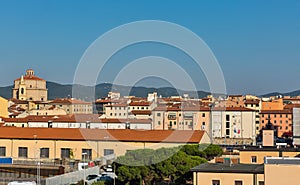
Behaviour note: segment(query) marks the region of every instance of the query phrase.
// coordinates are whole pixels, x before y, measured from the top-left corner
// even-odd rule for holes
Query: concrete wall
[[[256,179],[257,185],[259,181],[264,181],[264,175],[262,174],[256,174],[236,173],[208,173],[198,172],[194,172],[193,179],[193,184],[196,185],[210,185],[212,184],[212,180],[220,180],[220,185],[234,185],[235,181],[242,181],[243,185],[254,185],[254,179]],[[256,176],[256,178],[253,177]]]
[[[298,179],[300,172],[300,165],[293,165],[275,164],[277,165],[271,164],[266,164],[265,167],[265,185],[282,185],[286,184],[291,185],[299,185],[299,177]]]
[[[18,147],[28,147],[28,159],[33,159],[39,156],[40,148],[49,148],[49,159],[61,158],[61,148],[70,148],[73,154],[72,159],[82,160],[82,149],[92,149],[92,159],[95,159],[104,156],[104,149],[110,149],[114,150],[114,154],[117,156],[124,155],[127,150],[132,150],[148,148],[154,149],[158,149],[164,147],[166,148],[171,147],[175,147],[183,144],[181,143],[160,143],[138,142],[130,142],[108,141],[75,141],[53,140],[37,140],[31,139],[33,140],[13,139],[14,140],[6,139],[0,139],[0,147],[6,147],[6,156],[1,157],[12,157],[15,159],[25,159],[23,158],[19,158],[18,153]]]

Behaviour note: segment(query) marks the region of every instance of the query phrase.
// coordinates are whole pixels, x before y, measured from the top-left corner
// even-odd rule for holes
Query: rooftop
[[[60,140],[95,141],[114,141],[137,142],[148,142],[177,143],[199,143],[205,133],[204,131],[190,131],[152,130],[132,130],[128,129],[120,130],[110,130],[94,129],[60,128],[27,128],[5,127],[0,127],[0,139],[20,139],[35,140],[33,139],[42,140]]]
[[[264,172],[264,165],[262,164],[233,164],[215,163],[205,163],[191,169],[192,172],[204,172],[223,173],[246,173],[259,174],[263,174]]]

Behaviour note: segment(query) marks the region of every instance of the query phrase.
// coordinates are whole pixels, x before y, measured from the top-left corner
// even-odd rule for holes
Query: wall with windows
[[[194,172],[193,179],[193,184],[196,185],[251,185],[255,184],[253,181],[256,179],[256,184],[260,185],[259,182],[264,182],[264,175],[262,174],[254,174],[248,173],[250,174],[242,173],[211,173],[205,172],[207,173],[201,172]],[[256,178],[253,176],[256,175]]]
[[[88,153],[89,158],[94,159],[104,156],[106,154],[114,154],[117,156],[124,155],[127,150],[132,150],[148,148],[155,149],[162,148],[175,147],[186,143],[161,143],[139,142],[129,142],[109,141],[109,138],[103,138],[103,141],[85,141],[51,140],[34,140],[34,135],[32,140],[14,139],[0,139],[0,157],[13,157],[13,159],[30,159],[41,158],[41,160],[46,160],[58,158],[69,158],[73,159],[82,160],[83,158],[82,153]],[[208,140],[204,135],[201,141],[207,143]]]

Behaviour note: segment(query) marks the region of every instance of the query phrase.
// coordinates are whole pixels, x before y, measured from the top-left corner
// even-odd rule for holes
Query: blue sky
[[[263,1],[259,0],[239,1],[176,1],[172,0],[160,1],[89,1],[69,0],[37,1],[28,0],[24,1],[0,0],[0,54],[1,72],[0,87],[12,84],[14,79],[20,76],[28,68],[34,68],[38,76],[47,80],[65,84],[72,83],[75,70],[83,53],[92,42],[104,33],[120,25],[134,21],[145,20],[162,20],[172,22],[188,28],[204,40],[212,50],[217,58],[222,68],[225,78],[228,92],[236,94],[241,93],[261,94],[274,91],[285,92],[300,89],[300,60],[300,1]],[[198,89],[208,90],[204,77],[200,73]],[[113,62],[107,70],[113,70],[118,68],[118,64]],[[114,77],[106,75],[101,81],[109,81]],[[145,80],[145,84],[152,85],[150,80]],[[192,67],[187,67],[193,73]],[[148,51],[149,47],[143,49]]]

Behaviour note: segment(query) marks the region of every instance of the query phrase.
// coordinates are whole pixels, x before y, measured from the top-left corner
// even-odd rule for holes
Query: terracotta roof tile
[[[80,141],[84,140],[109,141],[142,142],[162,142],[171,143],[199,143],[204,135],[204,131],[190,131],[152,130],[142,130],[144,131],[127,129],[125,130],[112,130],[90,129],[81,129],[59,128],[26,128],[4,127],[0,127],[0,139],[25,139],[52,140],[78,140]]]
[[[27,80],[32,80],[45,81],[44,79],[34,76],[30,76],[32,75],[28,76],[30,75],[26,76],[28,75],[22,77],[24,78],[22,79]],[[19,78],[14,81],[21,81],[21,78]]]

